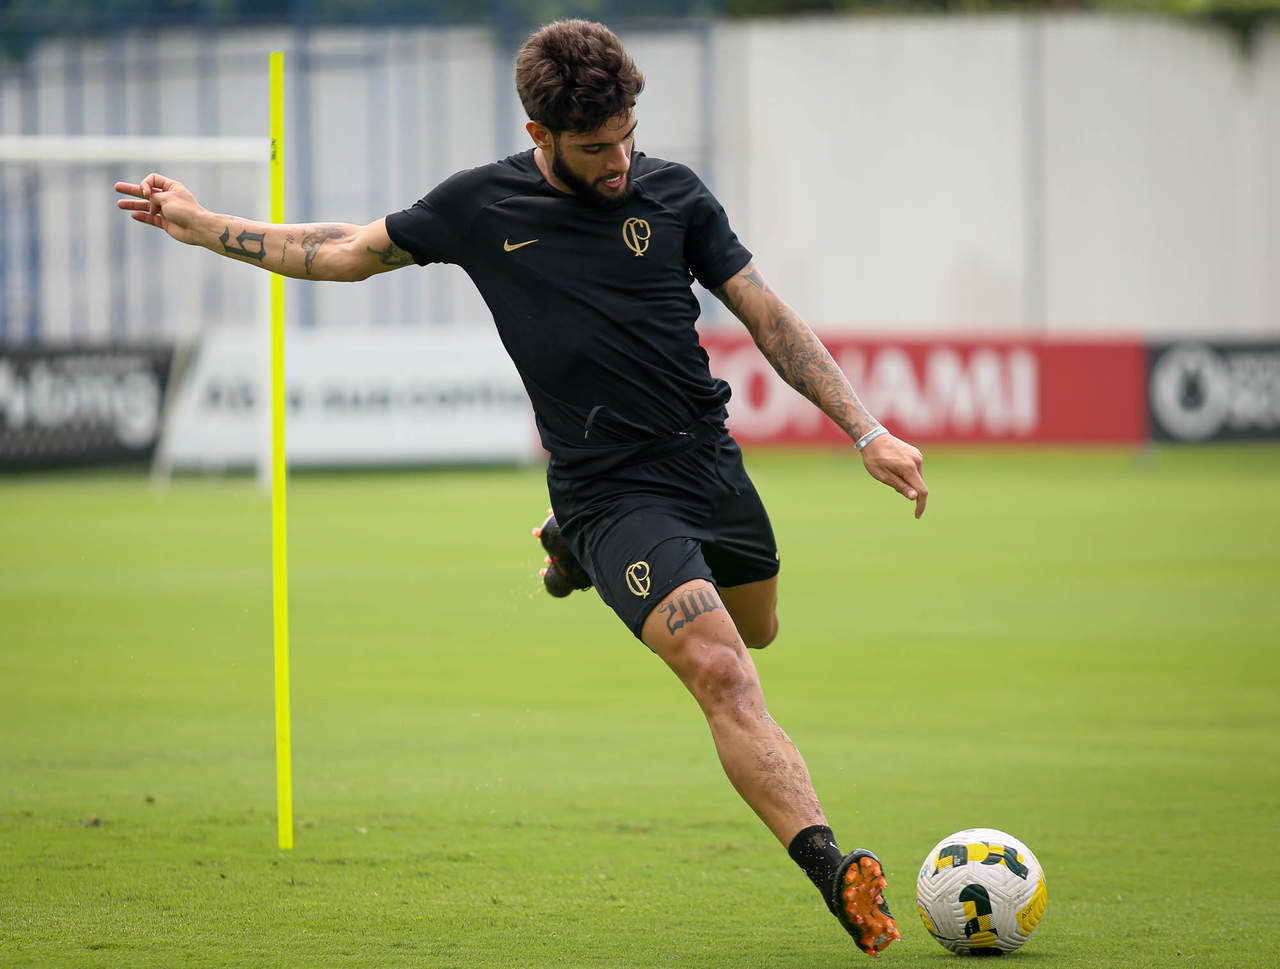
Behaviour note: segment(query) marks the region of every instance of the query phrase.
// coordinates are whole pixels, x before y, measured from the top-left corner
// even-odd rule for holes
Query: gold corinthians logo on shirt
[[[632,217],[624,221],[622,233],[625,244],[637,257],[643,256],[648,247],[651,234],[651,228],[649,223],[643,219]]]
[[[649,595],[651,584],[649,563],[643,561],[638,561],[627,567],[625,574],[627,585],[632,594],[638,597],[645,598]]]

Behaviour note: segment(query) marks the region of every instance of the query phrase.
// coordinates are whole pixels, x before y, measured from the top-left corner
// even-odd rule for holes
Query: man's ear
[[[525,125],[526,129],[536,146],[545,152],[550,151],[553,143],[553,136],[551,130],[542,123],[534,121],[530,121]]]

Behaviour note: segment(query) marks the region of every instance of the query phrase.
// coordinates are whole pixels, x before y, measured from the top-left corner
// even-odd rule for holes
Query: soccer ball
[[[917,901],[920,917],[931,935],[944,947],[957,954],[1000,955],[1014,951],[1027,941],[1045,914],[1047,902],[1047,886],[1041,865],[1027,846],[1007,833],[987,827],[962,830],[940,841],[923,861],[917,881]]]

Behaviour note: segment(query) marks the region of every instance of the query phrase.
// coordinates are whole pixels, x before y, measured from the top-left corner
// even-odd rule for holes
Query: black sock
[[[789,855],[811,880],[830,907],[831,895],[836,873],[843,859],[843,855],[836,843],[831,829],[824,825],[814,825],[801,830],[792,841],[788,849]]]

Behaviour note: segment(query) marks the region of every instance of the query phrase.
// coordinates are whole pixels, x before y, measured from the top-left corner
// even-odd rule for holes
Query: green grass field
[[[697,706],[591,593],[551,601],[535,579],[541,555],[529,532],[547,503],[538,470],[294,476],[289,493],[296,850],[276,849],[269,504],[247,479],[181,479],[157,493],[138,476],[61,474],[0,478],[0,968],[288,967],[292,969],[677,967],[799,969],[867,965],[799,872],[723,779]],[[783,548],[782,635],[758,660],[771,710],[804,752],[838,837],[882,855],[903,936],[880,964],[939,968],[953,963],[915,916],[915,869],[937,839],[967,825],[1002,827],[1031,844],[1048,872],[1049,911],[1035,938],[1012,959],[1040,967],[1268,967],[1280,964],[1274,917],[1280,897],[1280,447],[931,453],[925,470],[933,493],[923,521],[846,455],[747,455]]]

